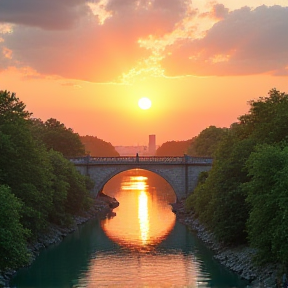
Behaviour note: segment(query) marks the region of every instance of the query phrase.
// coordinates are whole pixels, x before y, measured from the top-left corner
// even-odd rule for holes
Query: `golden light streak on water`
[[[149,220],[148,202],[148,198],[145,191],[141,191],[138,197],[138,218],[140,229],[140,237],[142,240],[142,244],[145,245],[147,244],[147,241],[150,235],[149,234],[149,227],[150,229]]]
[[[147,177],[141,176],[131,176],[130,179],[130,181],[125,182],[121,185],[121,189],[124,190],[146,190],[148,185],[147,186],[146,180],[147,182]]]

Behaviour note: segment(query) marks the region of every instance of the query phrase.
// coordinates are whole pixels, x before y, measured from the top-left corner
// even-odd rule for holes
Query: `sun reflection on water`
[[[119,201],[120,205],[114,210],[116,213],[116,217],[102,221],[101,224],[103,230],[110,239],[121,245],[133,250],[146,251],[153,249],[159,243],[163,241],[174,227],[175,223],[175,216],[171,210],[171,206],[162,199],[159,198],[159,194],[157,194],[154,187],[149,187],[149,183],[148,178],[141,175],[129,175],[124,177],[119,191],[115,192],[113,196]]]
[[[142,240],[142,244],[145,245],[147,244],[147,240],[149,236],[149,219],[148,202],[148,198],[145,192],[146,191],[141,191],[138,197],[138,217],[140,228],[140,237]]]
[[[121,189],[124,190],[143,190],[143,191],[147,190],[148,185],[147,184],[147,177],[141,176],[130,176],[130,177],[129,181],[123,182],[121,186]]]

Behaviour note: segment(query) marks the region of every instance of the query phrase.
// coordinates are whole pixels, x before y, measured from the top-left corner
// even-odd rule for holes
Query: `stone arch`
[[[116,169],[114,170],[116,171],[110,172],[106,177],[105,176],[97,186],[97,184],[94,186],[93,193],[96,197],[98,193],[103,190],[104,186],[114,177],[119,174],[123,172],[132,170],[137,169],[139,169],[151,172],[157,175],[166,181],[170,186],[174,192],[176,200],[177,201],[178,200],[178,196],[175,190],[175,186],[174,188],[172,183],[171,185],[171,180],[169,179],[167,179],[167,175],[164,174],[166,173],[161,173],[161,171],[154,171],[157,170],[152,168],[154,167],[144,167],[146,168],[140,167],[133,167],[129,166],[127,167],[123,167]]]
[[[89,163],[86,161],[79,161],[74,163],[77,169],[81,174],[89,176],[94,181],[95,185],[92,194],[96,197],[98,193],[113,176],[125,171],[138,168],[156,173],[168,182],[174,191],[178,200],[185,198],[191,193],[192,193],[198,182],[198,177],[201,172],[210,170],[212,166],[212,162],[205,162],[202,158],[197,162],[188,163],[181,161],[174,163],[156,160],[152,156],[151,161],[137,163],[134,158],[124,159],[126,161],[114,161],[114,157],[111,162],[111,160],[104,158],[101,160]],[[131,159],[134,161],[127,161]]]

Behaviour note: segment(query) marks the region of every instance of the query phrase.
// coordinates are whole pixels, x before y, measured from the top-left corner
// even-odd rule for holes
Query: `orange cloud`
[[[276,75],[287,75],[288,55],[288,39],[286,30],[288,26],[288,7],[274,6],[261,6],[253,10],[247,7],[241,9],[230,11],[222,4],[214,3],[209,13],[200,13],[188,0],[100,0],[94,1],[72,0],[41,0],[21,0],[0,0],[0,22],[14,24],[9,33],[0,32],[0,51],[7,51],[0,54],[0,71],[12,66],[19,68],[28,67],[43,77],[51,76],[98,82],[108,82],[119,81],[129,75],[139,75],[139,71],[150,71],[169,76],[198,75],[244,75],[262,73],[268,73]]]
[[[13,52],[13,58],[10,65],[23,66],[29,66],[41,74],[48,75],[57,75],[62,77],[86,80],[98,82],[106,82],[113,81],[130,70],[141,60],[150,56],[151,52],[144,48],[139,46],[138,41],[141,37],[146,37],[151,34],[162,35],[172,31],[174,26],[183,16],[186,10],[185,1],[164,0],[144,1],[120,1],[110,0],[102,10],[108,11],[110,16],[103,23],[99,23],[99,19],[84,1],[76,0],[70,1],[43,0],[40,5],[39,0],[23,0],[21,5],[17,6],[16,0],[2,0],[0,4],[0,21],[8,22],[17,24],[12,33],[3,36],[5,46]]]
[[[10,59],[12,59],[12,50],[8,49],[9,48],[4,47],[2,51],[5,58]]]

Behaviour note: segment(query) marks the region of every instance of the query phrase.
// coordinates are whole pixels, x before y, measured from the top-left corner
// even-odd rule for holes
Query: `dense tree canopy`
[[[88,191],[92,184],[88,178],[78,173],[72,163],[63,157],[84,154],[84,147],[81,142],[78,135],[55,119],[49,119],[44,123],[40,120],[32,120],[29,112],[25,110],[25,105],[12,93],[5,91],[0,91],[0,209],[0,252],[1,256],[0,269],[14,268],[27,262],[29,257],[26,248],[26,242],[35,238],[46,229],[50,222],[62,225],[70,223],[73,216],[88,208],[91,203],[91,199]]]
[[[26,247],[26,238],[29,230],[25,230],[20,222],[20,213],[22,206],[21,201],[14,196],[8,186],[0,185],[0,249],[0,269],[15,268],[28,263],[29,257],[28,251]]]
[[[218,128],[214,126],[210,126],[202,131],[200,133],[197,137],[196,136],[188,148],[187,153],[188,155],[202,157],[212,157],[219,143],[225,134],[227,128]]]
[[[72,128],[66,128],[64,124],[53,118],[49,118],[46,122],[43,122],[39,119],[31,119],[32,126],[31,130],[33,134],[39,141],[43,142],[48,150],[52,149],[56,151],[60,152],[66,157],[81,156],[85,155],[85,148],[80,139],[79,135],[73,132]]]
[[[182,156],[187,153],[187,150],[193,139],[189,139],[191,140],[183,141],[169,141],[164,143],[158,148],[156,152],[156,156]]]
[[[90,154],[91,156],[98,157],[115,157],[119,156],[119,154],[112,145],[112,144],[93,136],[89,136],[88,135],[84,136],[80,136],[80,139],[82,143],[85,147],[86,153]]]
[[[25,110],[26,106],[25,104],[16,97],[16,94],[5,90],[5,91],[0,90],[0,124],[3,124],[6,120],[6,122],[10,122],[15,121],[13,120],[19,121],[19,119],[26,119],[30,117],[31,113]]]
[[[288,234],[287,212],[288,202],[288,150],[288,95],[272,88],[267,97],[261,97],[257,100],[249,101],[250,109],[248,113],[239,117],[239,122],[234,124],[224,132],[214,150],[214,162],[211,171],[200,181],[193,194],[189,196],[186,202],[187,209],[192,209],[203,223],[213,231],[220,240],[232,244],[247,242],[258,249],[258,261],[262,262],[274,260],[288,266],[288,248],[286,239]],[[204,135],[204,130],[200,134]]]
[[[268,97],[261,97],[257,100],[250,101],[250,109],[248,114],[239,117],[240,123],[242,125],[247,137],[255,138],[259,143],[265,143],[272,144],[281,142],[283,140],[288,141],[288,97],[284,92],[277,91],[276,89],[269,90]]]
[[[257,146],[256,151],[251,154],[247,162],[248,173],[252,177],[250,181],[244,184],[244,188],[248,194],[247,201],[251,207],[251,211],[248,219],[247,226],[249,233],[250,244],[259,249],[258,260],[260,261],[267,260],[272,261],[276,259],[282,263],[288,264],[288,244],[287,240],[288,234],[288,176],[288,146],[281,148],[282,147],[264,144]]]

